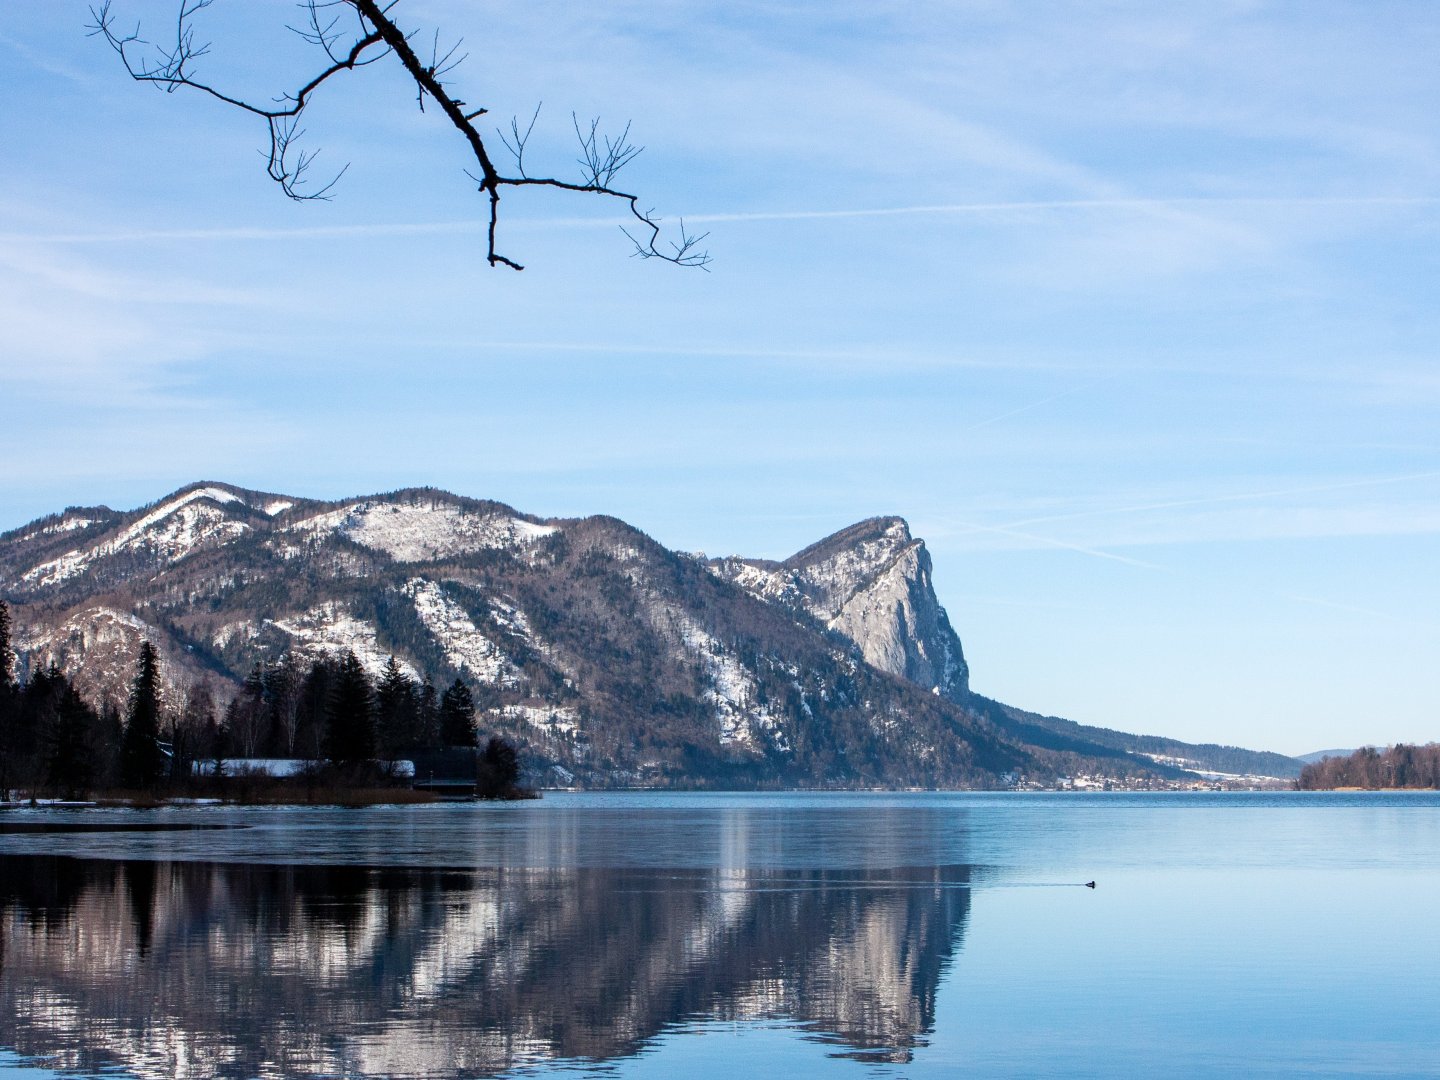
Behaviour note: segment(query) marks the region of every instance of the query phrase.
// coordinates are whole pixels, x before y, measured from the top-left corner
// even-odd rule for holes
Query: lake
[[[563,1076],[728,1078],[775,1073],[802,1078],[1440,1076],[1440,794],[1118,794],[551,794],[539,802],[364,809],[174,808],[154,811],[21,809],[0,814],[0,1076]]]

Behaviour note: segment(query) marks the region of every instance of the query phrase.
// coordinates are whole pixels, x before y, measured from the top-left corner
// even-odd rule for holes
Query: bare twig
[[[542,103],[538,103],[526,130],[523,135],[518,131],[518,117],[512,116],[510,124],[513,142],[505,136],[504,132],[497,128],[497,132],[502,142],[514,157],[518,174],[522,178],[526,177],[523,159],[525,149],[538,118]]]
[[[604,135],[604,151],[600,150],[599,118],[591,119],[588,133],[582,132],[577,116],[572,112],[572,124],[583,155],[578,161],[582,168],[586,187],[598,190],[609,188],[614,177],[621,169],[643,151],[643,147],[636,147],[628,142],[629,123],[617,139],[613,140]]]

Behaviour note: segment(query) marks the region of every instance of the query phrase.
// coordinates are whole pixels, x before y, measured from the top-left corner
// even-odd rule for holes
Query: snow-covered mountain
[[[0,594],[11,604],[22,671],[59,664],[90,694],[122,700],[141,638],[158,647],[175,704],[199,685],[223,699],[256,664],[352,651],[376,675],[392,655],[416,677],[464,678],[475,687],[484,726],[519,740],[531,766],[590,784],[989,785],[1006,773],[1042,777],[1069,770],[1094,751],[1085,767],[1122,775],[1165,768],[1071,734],[1060,744],[1026,735],[1006,708],[971,696],[961,644],[931,586],[929,553],[900,518],[875,518],[850,527],[781,562],[680,555],[613,517],[541,520],[503,505],[421,488],[331,503],[200,482],[134,512],[75,507],[0,536]]]
[[[868,519],[822,540],[781,563],[735,557],[713,560],[713,571],[763,599],[813,617],[821,625],[855,643],[870,665],[961,702],[968,692],[968,670],[959,638],[935,595],[931,581],[931,560],[923,540],[912,538],[907,523],[899,517]]]

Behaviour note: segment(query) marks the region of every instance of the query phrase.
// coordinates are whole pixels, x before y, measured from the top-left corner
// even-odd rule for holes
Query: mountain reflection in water
[[[0,1044],[76,1073],[119,1067],[144,1075],[487,1075],[555,1059],[604,1060],[632,1055],[673,1025],[692,1021],[778,1019],[797,1023],[847,1057],[905,1063],[933,1026],[936,988],[969,918],[971,867],[958,865],[890,869],[586,867],[452,870],[163,861],[114,861],[33,854],[0,857]]]

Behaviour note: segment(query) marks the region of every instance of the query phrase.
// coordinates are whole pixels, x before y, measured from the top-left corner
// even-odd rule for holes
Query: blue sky
[[[501,249],[529,267],[520,275],[484,265],[481,213],[458,140],[381,64],[319,95],[305,124],[322,168],[352,162],[333,203],[290,204],[264,176],[257,125],[196,95],[164,95],[129,82],[104,46],[84,35],[85,5],[0,0],[0,328],[0,530],[71,504],[138,505],[201,477],[320,498],[429,483],[550,517],[610,512],[675,548],[779,557],[866,515],[902,513],[933,551],[937,587],[964,641],[979,691],[1092,724],[1290,751],[1440,737],[1440,313],[1440,8],[1429,2],[658,3],[480,5],[459,0],[402,0],[405,26],[465,39],[471,55],[451,84],[502,122],[543,103],[531,156],[571,171],[570,112],[625,122],[645,151],[623,178],[664,216],[710,230],[710,274],[629,259],[614,205],[529,191],[506,198]],[[284,25],[289,2],[217,0],[200,29],[215,44],[201,74],[258,99],[303,80],[313,65]],[[117,8],[159,35],[175,4],[117,0]]]

